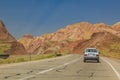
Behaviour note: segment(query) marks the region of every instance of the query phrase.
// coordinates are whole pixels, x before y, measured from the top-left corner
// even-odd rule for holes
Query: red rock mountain
[[[7,30],[5,27],[4,23],[0,20],[0,54],[5,54],[3,53],[12,54],[26,54],[27,52],[23,45],[16,40]]]
[[[112,26],[114,30],[120,31],[120,22],[118,22]]]
[[[1,20],[0,21],[0,41],[3,40],[4,41],[8,41],[6,42],[11,41],[15,41],[15,38],[6,30],[5,26]]]
[[[91,39],[85,40],[82,42],[77,44],[74,48],[74,50],[78,52],[78,53],[82,51],[87,47],[96,47],[100,49],[104,49],[105,47],[108,48],[108,47],[111,48],[109,46],[112,44],[116,43],[120,44],[120,37],[117,36],[108,32],[97,32],[99,33],[94,33],[91,37]]]
[[[110,39],[114,39],[115,37],[114,38],[115,35],[118,39],[120,36],[119,30],[120,28],[120,24],[118,23],[115,24],[111,26],[107,25],[103,23],[93,24],[86,22],[79,22],[81,23],[77,23],[69,25],[68,25],[65,27],[53,33],[49,34],[45,34],[40,36],[34,37],[30,35],[26,35],[19,39],[19,42],[23,44],[24,45],[28,52],[36,54],[51,53],[55,53],[72,52],[79,52],[79,50],[78,49],[83,47],[83,49],[84,47],[85,49],[84,44],[88,43],[92,45],[93,46],[97,46],[98,44],[98,42],[102,41],[106,41],[106,39],[109,43],[109,41],[112,42],[112,40],[106,38],[106,37],[110,37],[110,35],[114,37],[112,38]],[[104,43],[99,43],[99,45],[101,45]],[[87,45],[86,47],[88,47]],[[81,46],[82,45],[84,46]]]

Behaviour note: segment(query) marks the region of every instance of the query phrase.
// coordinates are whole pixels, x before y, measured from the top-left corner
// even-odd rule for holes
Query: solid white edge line
[[[36,76],[37,75],[42,74],[53,70],[67,65],[77,62],[77,61],[81,59],[79,58],[76,59],[69,62],[65,63],[62,65],[55,67],[45,70],[41,71],[37,73],[36,74],[36,75],[33,75],[25,77],[21,79],[18,80],[25,80]]]
[[[111,63],[104,59],[103,59],[112,69],[114,71],[118,78],[120,80],[120,74],[119,73],[114,67]]]

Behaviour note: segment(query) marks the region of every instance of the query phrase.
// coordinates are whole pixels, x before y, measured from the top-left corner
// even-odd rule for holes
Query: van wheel
[[[84,59],[84,62],[86,62],[86,59]]]
[[[98,64],[100,62],[98,58],[97,60]]]

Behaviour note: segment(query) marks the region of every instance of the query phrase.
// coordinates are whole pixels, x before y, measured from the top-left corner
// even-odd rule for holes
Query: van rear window
[[[87,49],[86,52],[97,52],[97,50],[95,49]]]

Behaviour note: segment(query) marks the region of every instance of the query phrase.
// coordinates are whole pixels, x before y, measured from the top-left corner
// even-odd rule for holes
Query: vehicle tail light
[[[87,54],[84,54],[84,56],[87,56]]]
[[[99,54],[95,55],[98,56],[99,56]]]

